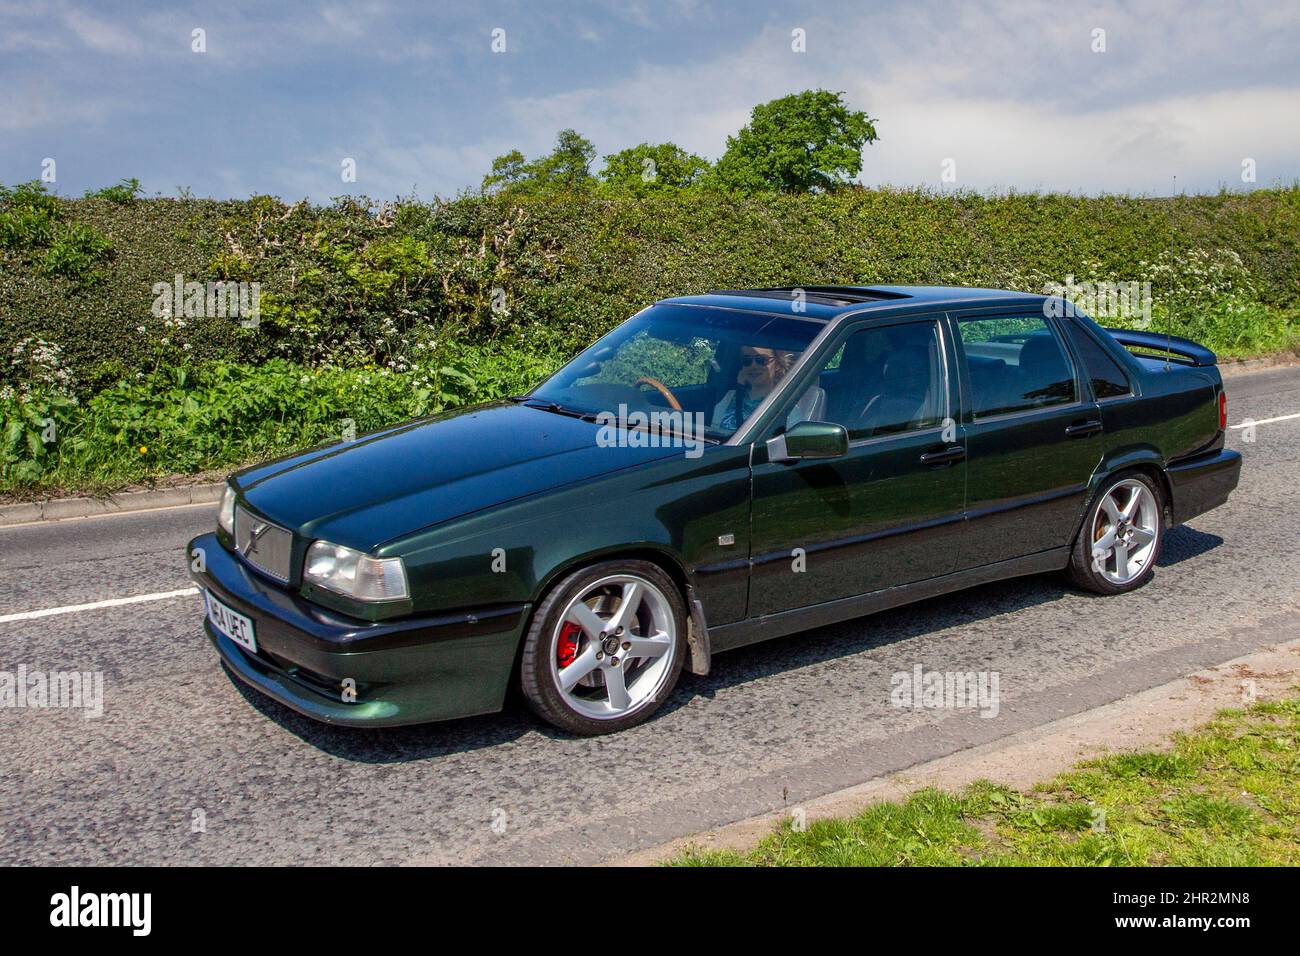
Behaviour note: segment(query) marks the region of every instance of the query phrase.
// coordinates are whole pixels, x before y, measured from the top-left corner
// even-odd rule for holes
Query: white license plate
[[[204,591],[207,616],[214,627],[222,634],[249,651],[256,654],[257,648],[253,622],[250,618],[231,609],[215,598],[211,593]]]

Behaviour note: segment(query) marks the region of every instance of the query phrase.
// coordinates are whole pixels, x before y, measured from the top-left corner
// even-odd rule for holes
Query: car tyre
[[[671,578],[657,565],[637,559],[601,562],[569,574],[550,591],[536,609],[523,643],[520,667],[520,688],[530,708],[542,719],[573,734],[591,736],[619,732],[648,720],[672,691],[681,672],[686,653],[687,612],[681,593]]]
[[[1160,485],[1144,472],[1131,471],[1118,474],[1106,480],[1090,502],[1074,544],[1066,571],[1067,580],[1081,589],[1104,595],[1126,593],[1145,585],[1154,574],[1167,525],[1167,506]]]

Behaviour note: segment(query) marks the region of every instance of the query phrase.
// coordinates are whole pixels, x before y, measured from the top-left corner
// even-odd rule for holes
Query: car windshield
[[[623,417],[633,411],[649,415],[679,408],[703,424],[705,438],[724,442],[746,421],[766,396],[773,391],[823,326],[820,322],[800,318],[698,306],[654,305],[628,320],[572,360],[528,396],[527,401],[578,415]]]

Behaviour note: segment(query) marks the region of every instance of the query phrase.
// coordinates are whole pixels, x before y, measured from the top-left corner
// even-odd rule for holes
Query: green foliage
[[[428,244],[411,236],[378,239],[357,249],[349,249],[322,243],[321,252],[366,299],[392,299],[397,292],[404,301],[417,294],[419,287],[435,278],[431,254]],[[320,276],[317,272],[303,277],[307,281],[314,281]]]
[[[57,460],[60,421],[69,421],[76,408],[76,399],[51,392],[30,393],[6,398],[0,394],[0,487],[6,485],[21,486],[38,482],[43,474],[52,468]],[[78,440],[72,439],[65,447],[78,448]]]
[[[604,157],[605,166],[600,175],[603,184],[615,190],[639,196],[657,190],[681,188],[699,184],[711,167],[706,159],[688,152],[671,142],[653,145],[644,143]]]
[[[132,204],[143,191],[138,178],[122,179],[117,185],[102,188],[96,191],[86,190],[85,199],[102,199],[122,205]]]
[[[556,145],[552,153],[541,161],[539,176],[543,181],[557,184],[569,188],[574,188],[588,183],[591,179],[590,164],[596,154],[595,145],[572,129],[565,129],[558,134]]]
[[[21,251],[45,248],[53,241],[61,212],[58,200],[47,193],[38,180],[7,188],[0,184],[0,246],[15,251]]]
[[[9,188],[0,185],[0,250],[20,264],[34,269],[40,275],[50,277],[61,276],[88,284],[96,282],[100,277],[94,267],[108,257],[112,247],[108,239],[88,225],[65,219],[60,201],[46,192],[42,183],[34,181]]]
[[[79,223],[70,223],[56,235],[46,250],[38,266],[46,275],[59,275],[89,279],[95,275],[94,266],[106,257],[112,248],[110,241],[90,227]]]
[[[1226,356],[1285,349],[1300,341],[1300,186],[1160,200],[1113,196],[935,194],[924,190],[839,190],[831,193],[734,195],[704,188],[655,189],[638,196],[613,187],[465,196],[450,201],[378,203],[349,197],[327,205],[289,204],[265,196],[239,201],[138,198],[132,203],[53,197],[36,182],[0,189],[0,357],[25,349],[23,363],[0,361],[0,386],[37,397],[50,389],[83,403],[137,375],[214,363],[254,367],[278,359],[312,373],[333,368],[398,376],[447,405],[513,389],[511,366],[570,356],[650,302],[667,296],[760,285],[911,283],[1042,289],[1045,283],[1075,280],[1149,281],[1155,299],[1151,327],[1189,336]],[[261,321],[254,329],[227,317],[159,317],[152,313],[155,283],[171,283],[178,273],[187,281],[233,280],[260,284]],[[494,384],[485,391],[436,372],[444,366]],[[66,483],[85,473],[74,461],[54,471]],[[40,378],[36,353],[58,358]]]
[[[849,183],[861,172],[863,147],[877,139],[874,121],[863,112],[849,109],[842,94],[818,89],[790,95],[754,107],[749,124],[727,140],[727,149],[715,167],[715,179],[721,187],[745,193],[768,191],[793,192],[829,191]]]
[[[521,151],[515,149],[494,158],[490,171],[484,179],[482,185],[483,190],[518,187],[529,175],[529,163]]]
[[[482,182],[484,191],[505,190],[517,193],[533,193],[556,189],[571,190],[591,185],[594,181],[590,171],[590,165],[596,154],[596,147],[573,129],[564,129],[558,133],[555,147],[551,153],[530,162],[516,149],[494,159],[491,171]]]
[[[0,491],[69,488],[109,488],[171,474],[231,467],[341,438],[349,426],[359,434],[450,408],[474,404],[529,389],[556,367],[557,361],[519,352],[470,348],[458,353],[434,355],[429,366],[400,373],[372,368],[307,368],[274,358],[258,367],[217,361],[193,367],[171,366],[130,376],[97,392],[84,403],[49,390],[0,392]]]

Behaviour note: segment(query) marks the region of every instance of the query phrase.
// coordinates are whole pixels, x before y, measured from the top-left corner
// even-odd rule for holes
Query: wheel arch
[[[1161,504],[1163,513],[1167,521],[1172,521],[1173,507],[1173,486],[1164,467],[1151,462],[1143,462],[1124,470],[1140,471],[1154,480],[1162,496]]]
[[[687,572],[679,557],[663,546],[645,542],[637,544],[600,549],[571,556],[558,563],[541,577],[532,600],[534,608],[541,603],[549,592],[562,580],[575,571],[595,563],[614,560],[642,560],[656,565],[667,574],[679,588],[679,593],[685,602],[691,581]]]
[[[1173,488],[1164,464],[1164,459],[1152,448],[1128,449],[1125,453],[1106,456],[1090,481],[1084,507],[1077,520],[1074,534],[1070,540],[1071,545],[1075,541],[1101,488],[1115,477],[1126,472],[1138,472],[1146,475],[1155,482],[1161,495],[1162,512],[1168,524],[1172,521],[1173,509]]]
[[[699,675],[707,674],[711,665],[711,649],[702,606],[696,594],[692,579],[680,557],[665,546],[649,542],[641,542],[636,544],[606,548],[571,556],[558,563],[541,578],[534,594],[523,632],[526,634],[540,605],[551,591],[570,574],[595,563],[616,560],[640,560],[653,564],[661,570],[673,581],[687,611],[688,670]],[[517,674],[524,643],[521,639],[514,667]]]

